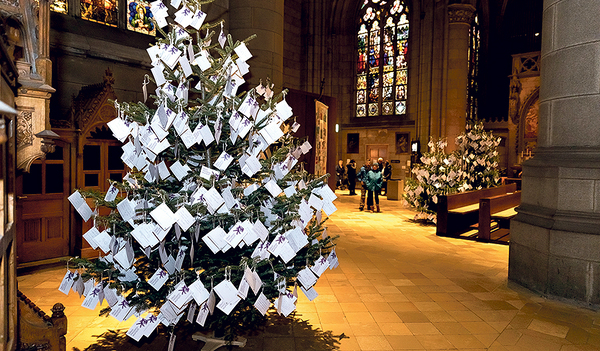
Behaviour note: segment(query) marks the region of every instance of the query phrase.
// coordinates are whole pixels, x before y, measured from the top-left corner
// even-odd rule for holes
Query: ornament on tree
[[[162,37],[148,51],[153,67],[142,85],[145,93],[150,80],[156,84],[153,109],[142,103],[115,102],[118,117],[107,123],[114,136],[124,144],[122,159],[130,171],[121,182],[112,182],[106,194],[77,190],[68,198],[85,222],[93,219],[94,226],[84,234],[84,239],[102,254],[98,260],[73,259],[77,269],[69,269],[58,289],[67,295],[71,289],[85,297],[83,305],[89,309],[108,303],[101,312],[122,321],[135,315],[136,321],[126,334],[137,341],[152,334],[160,323],[172,329],[186,320],[222,334],[230,341],[237,335],[260,324],[272,304],[278,313],[287,316],[295,309],[297,285],[311,301],[318,295],[313,287],[323,272],[338,266],[332,237],[326,234],[322,212],[329,216],[336,210],[332,202],[337,198],[326,182],[327,176],[316,177],[306,173],[298,159],[312,148],[307,141],[294,138],[289,118],[294,114],[285,99],[285,91],[274,96],[271,83],[237,94],[250,68],[246,61],[252,56],[244,41],[234,43],[230,35],[224,36],[222,22],[204,23],[206,15],[200,8],[200,1],[170,2],[176,11],[175,23],[169,23],[167,7],[158,0],[151,7]],[[218,44],[211,45],[212,27],[221,26]],[[100,207],[110,209],[108,215],[99,215]],[[168,33],[161,29],[167,26],[171,29]]]

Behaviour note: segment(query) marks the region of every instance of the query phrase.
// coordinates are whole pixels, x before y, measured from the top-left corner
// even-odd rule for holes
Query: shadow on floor
[[[296,313],[287,318],[274,314],[270,315],[265,326],[244,336],[247,340],[246,346],[242,348],[234,347],[230,350],[250,351],[313,350],[338,350],[341,338],[348,338],[344,335],[333,335],[331,331],[323,331],[318,328],[314,328],[308,321],[302,319],[301,314]],[[162,351],[167,350],[170,336],[166,328],[161,328],[154,332],[150,338],[143,338],[139,343],[125,335],[127,330],[108,330],[102,334],[97,336],[97,341],[84,349],[73,348],[73,351],[102,351],[106,350],[123,351]],[[200,341],[193,341],[192,336],[196,330],[193,325],[187,324],[177,328],[175,350],[200,350],[204,343]],[[227,350],[227,347],[222,347],[218,350]]]

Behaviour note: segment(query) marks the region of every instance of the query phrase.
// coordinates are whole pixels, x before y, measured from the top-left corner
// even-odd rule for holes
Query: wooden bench
[[[439,196],[437,207],[437,225],[436,234],[439,236],[450,236],[455,235],[468,228],[473,224],[478,223],[479,215],[479,203],[480,199],[514,192],[516,191],[516,184],[501,185],[497,187],[483,189],[448,195]]]
[[[492,240],[492,232],[495,231],[494,239],[500,239],[509,234],[509,230],[510,219],[516,215],[515,207],[519,205],[521,201],[521,191],[479,199],[478,239],[488,241]],[[495,223],[495,228],[492,227]]]

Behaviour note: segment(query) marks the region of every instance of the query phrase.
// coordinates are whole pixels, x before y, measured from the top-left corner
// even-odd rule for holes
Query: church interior
[[[449,152],[455,149],[454,139],[464,131],[467,121],[475,120],[499,138],[499,169],[502,177],[518,182],[522,200],[510,225],[511,240],[508,246],[438,237],[434,227],[411,223],[411,210],[390,197],[382,199],[382,214],[361,213],[345,192],[337,191],[339,211],[331,216],[331,230],[339,235],[340,268],[325,274],[317,302],[300,301],[297,316],[287,332],[268,332],[264,338],[252,339],[247,349],[270,350],[334,349],[325,340],[327,330],[340,337],[335,344],[342,350],[466,349],[513,350],[600,350],[600,250],[600,120],[595,116],[600,98],[600,40],[598,32],[600,4],[593,0],[215,0],[202,5],[208,21],[224,21],[215,29],[240,40],[256,35],[249,43],[251,69],[240,91],[271,83],[276,91],[288,89],[286,98],[301,126],[297,134],[324,145],[325,155],[312,154],[307,171],[334,174],[338,160],[356,160],[358,164],[383,158],[392,164],[392,179],[401,183],[411,177],[411,170],[432,139],[447,138]],[[13,350],[21,348],[17,289],[46,312],[59,301],[66,307],[65,312],[52,310],[57,326],[66,314],[68,328],[61,347],[85,349],[103,329],[129,327],[105,322],[96,312],[84,314],[74,296],[64,297],[56,289],[64,272],[64,258],[99,256],[81,236],[93,225],[82,221],[66,198],[76,189],[107,191],[109,179],[122,181],[128,169],[121,160],[121,143],[113,137],[106,123],[118,116],[112,101],[145,101],[151,107],[155,83],[149,77],[152,65],[146,49],[162,34],[151,14],[149,1],[131,0],[0,0],[0,55],[3,81],[0,87],[1,229],[1,299],[5,306],[0,333],[2,349]],[[323,120],[318,106],[327,110]],[[328,183],[335,189],[335,176]]]

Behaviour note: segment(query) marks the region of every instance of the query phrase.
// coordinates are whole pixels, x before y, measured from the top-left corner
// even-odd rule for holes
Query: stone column
[[[545,0],[544,4],[538,147],[533,158],[523,164],[522,201],[516,217],[511,223],[511,238],[509,260],[509,279],[543,294],[575,300],[596,306],[600,305],[600,120],[600,31],[600,2],[596,0]]]
[[[250,73],[244,77],[250,85],[248,88],[254,87],[261,79],[264,83],[268,77],[275,85],[276,92],[281,89],[283,82],[283,42],[284,20],[284,1],[280,0],[231,0],[229,6],[230,11],[229,18],[229,24],[230,32],[234,40],[242,40],[256,33],[256,38],[249,43],[248,47],[253,56],[248,62],[250,66]]]
[[[446,103],[445,115],[441,117],[445,124],[445,135],[448,140],[448,144],[447,151],[453,151],[456,147],[454,141],[457,136],[464,131],[466,122],[467,102],[468,67],[469,33],[474,14],[476,9],[471,4],[450,4],[448,8],[449,23],[448,30],[448,45],[446,99]]]
[[[50,59],[50,46],[49,42],[50,24],[50,4],[49,0],[39,0],[38,35],[39,54],[36,60],[36,65],[37,71],[43,80],[45,84],[50,85],[52,84],[52,63]]]

